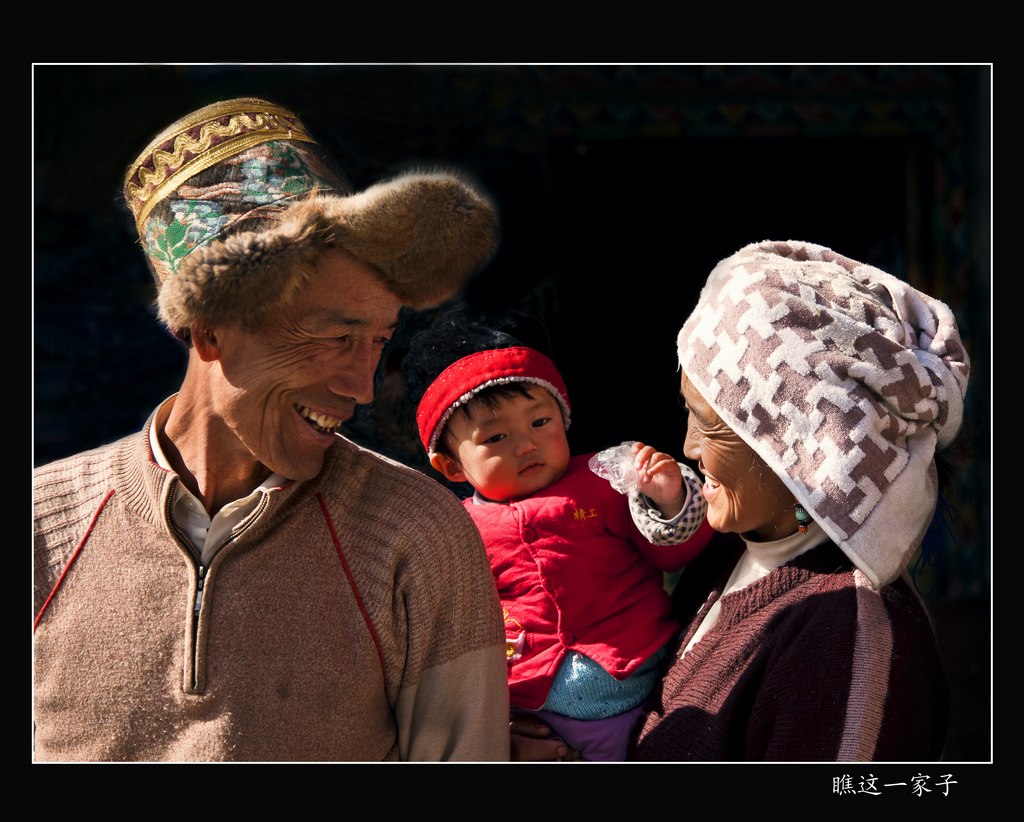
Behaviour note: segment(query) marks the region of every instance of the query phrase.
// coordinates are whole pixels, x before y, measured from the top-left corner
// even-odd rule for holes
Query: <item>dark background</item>
[[[963,433],[951,453],[953,514],[939,551],[921,560],[917,582],[933,613],[954,692],[947,761],[991,761],[990,317],[991,313],[991,67],[984,65],[779,66],[605,65],[459,66],[37,65],[33,67],[34,244],[34,465],[99,445],[139,429],[152,409],[180,385],[186,353],[154,320],[152,283],[120,190],[123,174],[152,136],[178,117],[204,104],[236,96],[258,95],[290,107],[337,157],[358,189],[412,166],[451,165],[469,173],[492,195],[501,210],[503,237],[497,256],[457,301],[475,307],[523,310],[543,320],[574,403],[570,445],[579,453],[639,438],[680,457],[684,420],[678,401],[675,338],[713,264],[752,241],[809,240],[888,271],[950,304],[973,362]],[[382,367],[378,400],[347,427],[351,436],[417,468],[425,467],[398,375],[404,341],[433,314],[410,315]]]

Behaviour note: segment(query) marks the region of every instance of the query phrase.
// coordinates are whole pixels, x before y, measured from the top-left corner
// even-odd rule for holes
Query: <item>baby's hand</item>
[[[675,459],[668,455],[657,451],[652,447],[639,442],[633,444],[634,466],[637,473],[639,491],[652,500],[666,519],[673,519],[682,509],[685,497],[681,470]]]

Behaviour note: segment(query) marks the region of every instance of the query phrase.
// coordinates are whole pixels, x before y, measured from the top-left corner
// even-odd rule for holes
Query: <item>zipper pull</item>
[[[196,596],[194,606],[194,613],[195,617],[198,617],[201,608],[204,590],[205,566],[200,565],[198,569],[198,578]]]

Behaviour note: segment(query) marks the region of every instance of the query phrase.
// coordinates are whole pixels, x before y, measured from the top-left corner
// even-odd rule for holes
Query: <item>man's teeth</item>
[[[336,428],[342,423],[342,419],[324,414],[318,413],[306,407],[297,405],[295,407],[299,414],[310,422],[314,427],[324,433],[333,433]]]

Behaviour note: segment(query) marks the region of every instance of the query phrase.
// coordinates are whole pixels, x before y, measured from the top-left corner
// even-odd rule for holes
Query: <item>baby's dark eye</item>
[[[491,444],[496,443],[501,441],[505,438],[506,434],[495,434],[488,438],[483,442],[486,444]]]
[[[546,425],[551,421],[551,417],[543,417],[545,418],[540,418],[533,421],[532,425],[537,428],[542,427]]]

